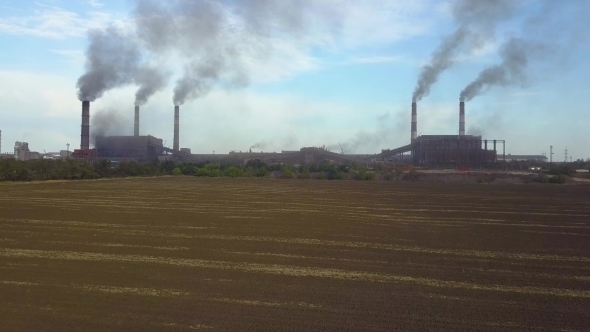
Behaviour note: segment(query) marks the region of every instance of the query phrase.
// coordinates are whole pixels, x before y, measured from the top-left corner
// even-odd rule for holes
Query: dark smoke
[[[123,135],[127,132],[130,125],[127,120],[120,115],[121,113],[114,109],[104,109],[102,110],[98,110],[91,118],[91,143],[94,144],[96,140],[96,137],[109,136]]]
[[[453,65],[455,52],[460,45],[462,45],[467,36],[468,32],[467,27],[461,27],[451,35],[445,38],[437,50],[433,53],[431,61],[428,65],[424,66],[420,74],[417,85],[414,91],[412,99],[413,102],[417,102],[429,94],[432,85],[437,82],[439,75],[444,71]]]
[[[221,1],[171,1],[139,0],[135,12],[138,36],[145,48],[154,55],[160,56],[172,53],[180,56],[185,62],[183,76],[177,80],[174,90],[174,103],[179,106],[189,100],[205,96],[217,84],[242,87],[250,82],[246,68],[246,57],[250,56],[260,60],[268,56],[272,51],[272,38],[277,34],[303,38],[311,17],[320,18],[326,21],[334,21],[336,10],[330,11],[310,0],[249,0],[225,2]]]
[[[249,148],[250,150],[255,149],[263,149],[267,147],[268,145],[268,143],[264,141],[261,141],[256,143]]]
[[[413,102],[419,101],[424,97],[428,95],[432,87],[438,80],[441,73],[448,69],[454,64],[457,53],[463,46],[476,47],[482,47],[486,42],[494,37],[496,26],[499,22],[509,19],[517,7],[525,1],[521,0],[458,0],[453,3],[452,11],[454,19],[459,26],[453,33],[443,39],[441,43],[433,53],[429,64],[424,66],[419,76],[418,82],[412,97]]]
[[[135,76],[135,82],[140,86],[136,94],[135,106],[142,106],[146,104],[151,96],[160,91],[164,89],[171,74],[168,73],[153,67],[141,67],[137,72]]]
[[[78,91],[78,98],[82,101],[94,101],[110,89],[132,83],[135,77],[140,62],[141,56],[138,46],[125,34],[113,27],[109,27],[103,31],[99,30],[93,30],[89,32],[89,39],[90,43],[86,53],[86,73],[78,79],[77,85]]]
[[[469,101],[483,92],[484,88],[489,88],[493,86],[505,86],[519,83],[524,84],[526,80],[526,74],[525,70],[531,55],[544,51],[543,47],[524,40],[519,38],[513,38],[503,45],[501,52],[502,62],[501,64],[484,69],[474,81],[467,85],[465,89],[460,93],[460,101]]]

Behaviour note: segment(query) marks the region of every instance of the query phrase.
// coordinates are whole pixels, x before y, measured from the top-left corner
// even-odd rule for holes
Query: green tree
[[[243,177],[244,175],[244,171],[243,171],[239,168],[235,166],[231,166],[224,171],[224,176],[235,178],[238,177]]]

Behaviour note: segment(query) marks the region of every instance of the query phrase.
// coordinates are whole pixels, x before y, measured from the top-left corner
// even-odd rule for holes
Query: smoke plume
[[[90,43],[86,53],[86,73],[79,78],[77,83],[78,93],[78,98],[82,101],[94,101],[99,98],[107,91],[113,88],[122,86],[133,82],[141,58],[138,46],[126,35],[114,27],[109,27],[103,31],[101,30],[93,30],[89,32],[89,39]]]
[[[218,1],[171,1],[139,0],[135,11],[137,35],[143,45],[151,54],[159,56],[173,54],[180,57],[185,64],[183,74],[176,82],[173,101],[175,105],[181,105],[187,101],[205,96],[217,84],[240,87],[247,85],[250,80],[246,67],[249,59],[264,59],[272,50],[272,39],[276,33],[300,38],[309,18],[328,13],[317,13],[314,0],[286,0],[282,1],[260,0],[249,0],[228,2]]]
[[[412,97],[413,102],[419,101],[430,93],[431,88],[438,80],[441,73],[450,68],[454,64],[457,53],[464,46],[468,46],[472,48],[482,47],[486,42],[494,37],[496,26],[499,22],[510,18],[515,9],[524,1],[522,0],[458,0],[453,3],[452,11],[455,22],[460,26],[451,34],[443,38],[443,40],[436,50],[432,54],[430,62],[422,68],[417,84]]]
[[[250,150],[255,149],[263,149],[267,147],[268,145],[268,143],[264,141],[261,141],[256,143],[249,148]]]
[[[531,55],[543,51],[543,47],[536,45],[531,42],[518,38],[513,38],[504,44],[501,51],[502,63],[488,68],[484,69],[475,80],[467,85],[460,95],[460,101],[469,101],[483,92],[485,88],[489,88],[493,86],[505,86],[519,83],[524,84],[526,78],[526,74],[525,70]]]
[[[135,105],[138,106],[142,106],[146,104],[151,96],[160,91],[164,89],[167,83],[170,74],[168,73],[153,67],[142,67],[136,72],[134,80],[139,86],[136,96]]]
[[[126,133],[129,126],[129,124],[126,118],[122,117],[118,111],[114,109],[103,109],[97,111],[91,118],[91,142],[93,145],[96,141],[96,137],[108,136],[117,135],[122,135]]]

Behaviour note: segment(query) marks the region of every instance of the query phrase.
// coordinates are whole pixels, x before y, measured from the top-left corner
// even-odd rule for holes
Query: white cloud
[[[38,8],[34,11],[32,15],[24,16],[16,16],[0,18],[0,33],[16,35],[24,35],[44,38],[57,39],[61,39],[84,36],[89,29],[105,27],[110,24],[119,25],[125,24],[119,20],[115,20],[112,14],[101,12],[91,12],[84,16],[78,13],[70,11],[57,7],[37,4]]]
[[[104,3],[102,3],[97,0],[89,0],[88,2],[90,6],[94,7],[99,8],[104,6]]]

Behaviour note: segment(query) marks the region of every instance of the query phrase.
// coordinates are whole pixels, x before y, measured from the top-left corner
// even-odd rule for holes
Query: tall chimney
[[[460,115],[459,130],[459,134],[460,136],[464,136],[465,134],[465,102],[461,101],[460,104]]]
[[[134,136],[137,137],[139,136],[139,116],[140,108],[139,106],[135,106],[135,113],[134,130]]]
[[[175,106],[175,110],[174,117],[175,117],[174,122],[174,134],[173,149],[174,151],[178,151],[180,150],[179,143],[179,106]]]
[[[411,132],[411,143],[415,143],[414,142],[417,138],[417,104],[418,103],[414,102],[412,104],[412,113]]]
[[[82,114],[81,137],[81,142],[80,149],[83,150],[89,150],[90,144],[89,122],[90,114],[90,102],[88,101],[83,101],[82,104]]]

